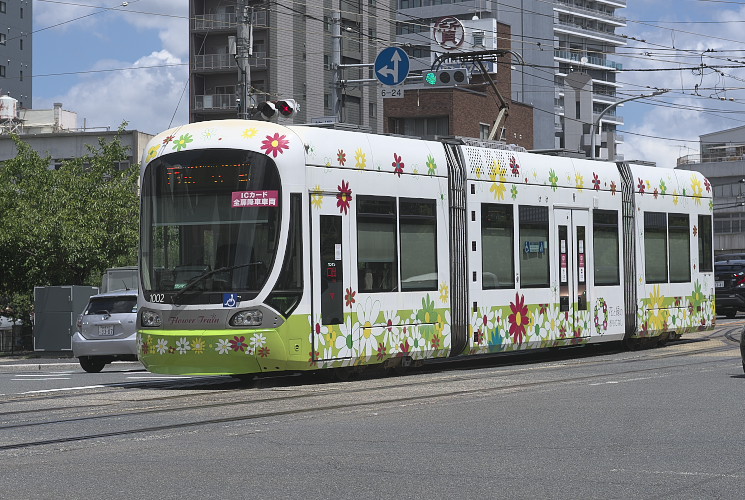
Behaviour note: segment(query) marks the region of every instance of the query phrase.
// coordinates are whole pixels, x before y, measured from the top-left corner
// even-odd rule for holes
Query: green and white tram
[[[158,134],[148,145],[142,164],[140,287],[138,323],[139,358],[151,372],[177,374],[243,374],[381,364],[406,365],[415,360],[622,340],[665,338],[715,326],[711,186],[696,172],[541,155],[516,150],[471,146],[458,141],[438,142],[256,121],[226,120],[190,124]]]

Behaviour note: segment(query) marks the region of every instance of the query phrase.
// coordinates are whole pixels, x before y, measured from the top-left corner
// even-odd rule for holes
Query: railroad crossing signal
[[[284,99],[286,100],[272,101],[267,101],[260,104],[257,108],[263,119],[268,120],[272,118],[277,113],[284,117],[291,117],[299,108],[299,107],[295,99]]]

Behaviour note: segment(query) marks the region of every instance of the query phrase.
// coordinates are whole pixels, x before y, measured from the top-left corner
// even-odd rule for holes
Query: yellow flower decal
[[[255,128],[244,129],[242,136],[244,138],[249,139],[254,137],[258,134],[258,130]]]
[[[320,185],[316,185],[311,191],[311,205],[315,208],[320,209],[322,206],[323,198],[321,194],[321,190]]]
[[[497,181],[496,171],[492,171],[489,176],[492,183],[490,190],[493,194],[495,199],[503,200],[505,196],[506,188],[504,184],[506,181],[506,177],[500,171],[499,176],[499,180]]]
[[[674,205],[677,205],[679,202],[679,196],[676,189],[675,191],[674,189],[673,194],[673,201]]]
[[[363,151],[362,148],[360,148],[356,150],[355,155],[355,167],[361,169],[365,169],[366,167],[366,155]]]
[[[575,178],[576,188],[580,191],[582,191],[584,187],[584,179],[582,175],[576,173]]]
[[[666,327],[668,314],[668,310],[664,306],[665,297],[661,293],[660,285],[655,285],[649,299],[650,300],[649,307],[649,329],[654,330],[664,330]]]
[[[693,196],[695,200],[696,204],[701,205],[701,198],[703,195],[703,187],[700,181],[696,176],[692,176],[692,186]]]
[[[440,297],[441,301],[447,303],[449,299],[449,289],[448,285],[444,282],[442,284],[441,282],[439,289]]]
[[[147,157],[146,158],[146,162],[149,162],[155,158],[158,154],[160,147],[161,146],[152,146],[148,151]]]

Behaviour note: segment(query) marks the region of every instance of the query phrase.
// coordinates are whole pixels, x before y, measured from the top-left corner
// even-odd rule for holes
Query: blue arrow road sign
[[[374,68],[376,77],[380,83],[391,86],[398,85],[402,83],[408,75],[410,66],[409,58],[405,51],[397,47],[387,47],[379,52],[375,60]]]

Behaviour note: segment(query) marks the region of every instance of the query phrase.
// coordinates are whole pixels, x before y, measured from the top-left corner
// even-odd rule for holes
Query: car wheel
[[[88,373],[96,373],[101,372],[106,364],[105,360],[100,359],[95,357],[81,357],[79,359],[81,367]]]

